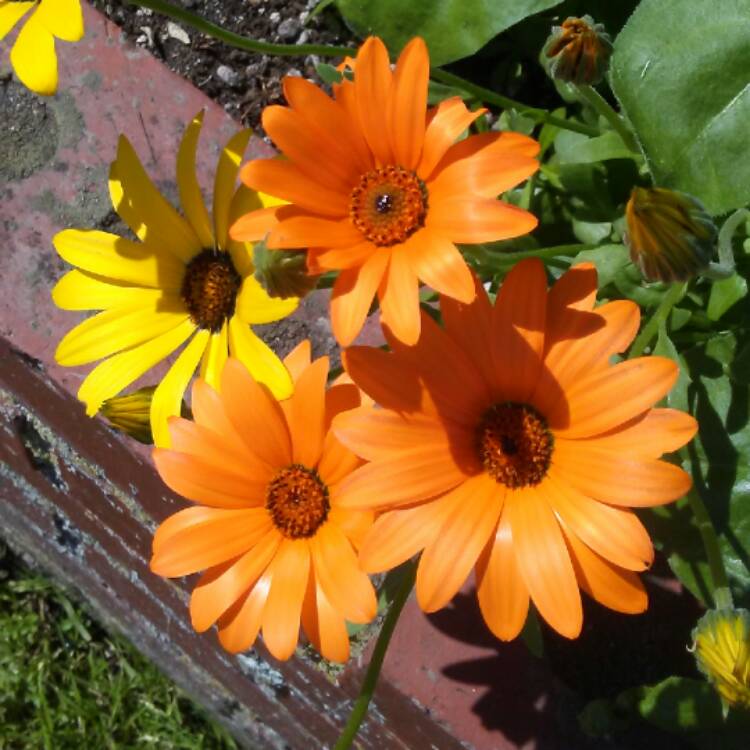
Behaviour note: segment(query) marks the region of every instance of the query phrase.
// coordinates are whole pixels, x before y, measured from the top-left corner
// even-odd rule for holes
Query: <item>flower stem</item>
[[[665,323],[672,309],[683,297],[687,287],[687,283],[673,283],[662,299],[657,309],[651,318],[643,328],[633,344],[629,356],[631,358],[641,356],[653,338],[657,333],[660,324]]]
[[[411,561],[404,566],[402,581],[394,597],[389,610],[385,618],[358,696],[343,730],[332,750],[346,750],[351,747],[361,724],[365,716],[375,688],[390,640],[401,612],[413,588],[416,575],[416,561]]]
[[[640,155],[641,152],[634,135],[628,127],[623,119],[595,89],[589,85],[578,85],[577,90],[581,99],[595,110],[600,115],[606,119],[615,131],[619,134],[627,148],[635,154]]]
[[[514,109],[533,118],[537,121],[552,125],[557,127],[591,136],[597,136],[601,134],[597,128],[581,123],[554,116],[543,109],[532,107],[504,96],[496,92],[473,83],[440,68],[432,68],[431,75],[435,80],[462,90],[483,101],[505,109]]]
[[[308,55],[329,56],[342,56],[355,54],[356,50],[346,47],[339,47],[326,45],[304,44],[277,44],[257,41],[230,31],[205,19],[201,16],[162,0],[126,0],[127,3],[151,9],[161,14],[189,25],[196,29],[229,45],[246,51],[281,56],[304,56]]]
[[[485,251],[492,253],[493,257],[493,261],[502,265],[511,264],[527,258],[538,258],[543,260],[560,256],[571,256],[576,255],[583,251],[592,249],[596,246],[585,244],[570,244],[513,252],[505,252],[499,249],[493,249],[492,247],[482,246]],[[467,246],[467,251],[471,253],[471,246]]]

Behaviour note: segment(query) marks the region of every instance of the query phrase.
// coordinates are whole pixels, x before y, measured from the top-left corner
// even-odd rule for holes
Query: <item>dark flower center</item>
[[[211,250],[204,250],[188,262],[181,290],[181,294],[191,318],[198,327],[217,333],[221,330],[225,320],[229,319],[234,314],[236,299],[242,280],[235,268],[228,253]]]
[[[395,166],[388,166],[368,172],[362,176],[350,195],[350,216],[353,223],[366,239],[380,246],[387,246],[403,242],[415,231],[423,225],[427,210],[428,194],[425,184],[414,172]]]
[[[310,538],[326,520],[330,509],[328,490],[315,471],[298,464],[293,464],[280,470],[268,485],[265,506],[272,518],[274,525],[287,539]]]
[[[548,472],[554,445],[554,440],[545,420],[532,406],[510,402],[504,402],[492,406],[484,412],[476,431],[478,455],[487,473],[498,482],[512,489],[539,484]]]

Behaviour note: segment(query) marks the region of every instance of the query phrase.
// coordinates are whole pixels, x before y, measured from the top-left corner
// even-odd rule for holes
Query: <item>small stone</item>
[[[186,45],[190,45],[190,38],[187,32],[181,27],[172,21],[168,21],[166,27],[167,35],[172,38]]]
[[[269,16],[269,21],[274,24],[278,24],[279,23],[281,19],[281,14],[277,11],[273,11]]]
[[[219,65],[216,71],[216,76],[223,82],[230,86],[237,84],[239,77],[238,73],[233,69],[225,65]]]
[[[145,46],[149,47],[153,47],[154,42],[153,39],[153,29],[149,26],[140,27],[140,32],[144,32],[136,39],[136,43]]]
[[[301,29],[299,21],[293,18],[289,18],[280,23],[277,29],[277,33],[280,39],[288,40],[297,36]]]
[[[300,70],[295,68],[292,68],[287,71],[286,72],[286,76],[293,77],[298,77],[302,78],[303,74]]]

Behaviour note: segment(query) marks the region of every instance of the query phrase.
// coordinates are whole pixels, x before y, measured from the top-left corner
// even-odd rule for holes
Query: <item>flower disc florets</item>
[[[242,280],[235,268],[228,253],[209,250],[203,250],[188,263],[182,285],[181,294],[191,318],[198,327],[215,332],[220,331],[225,321],[234,314],[236,299]]]
[[[277,529],[285,536],[292,539],[308,538],[314,535],[317,530],[327,519],[330,507],[328,490],[315,471],[298,464],[293,464],[280,470],[268,485],[266,507]]]

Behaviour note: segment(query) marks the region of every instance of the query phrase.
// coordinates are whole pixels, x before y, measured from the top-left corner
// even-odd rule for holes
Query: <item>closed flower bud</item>
[[[254,248],[255,277],[270,297],[285,299],[294,297],[301,298],[305,296],[314,289],[318,281],[317,276],[309,274],[307,268],[307,253],[299,251],[268,250],[263,242],[257,242]]]
[[[543,53],[548,62],[548,71],[550,76],[557,80],[579,84],[594,85],[601,81],[607,70],[613,47],[611,41],[602,24],[596,23],[587,15],[582,18],[567,18],[562,25],[553,27],[551,35],[545,45]]]
[[[707,267],[714,252],[718,234],[716,227],[703,205],[696,198],[681,192],[663,188],[649,188],[635,187],[626,207],[627,232],[625,238],[632,260],[640,269],[644,277],[650,281],[685,281]]]
[[[750,709],[750,613],[743,609],[724,608],[710,611],[701,618],[693,632],[694,652],[699,668],[718,692],[725,706]]]
[[[147,386],[127,394],[117,396],[104,401],[100,411],[113,427],[144,444],[153,444],[153,440],[150,422],[150,412],[155,386]]]

